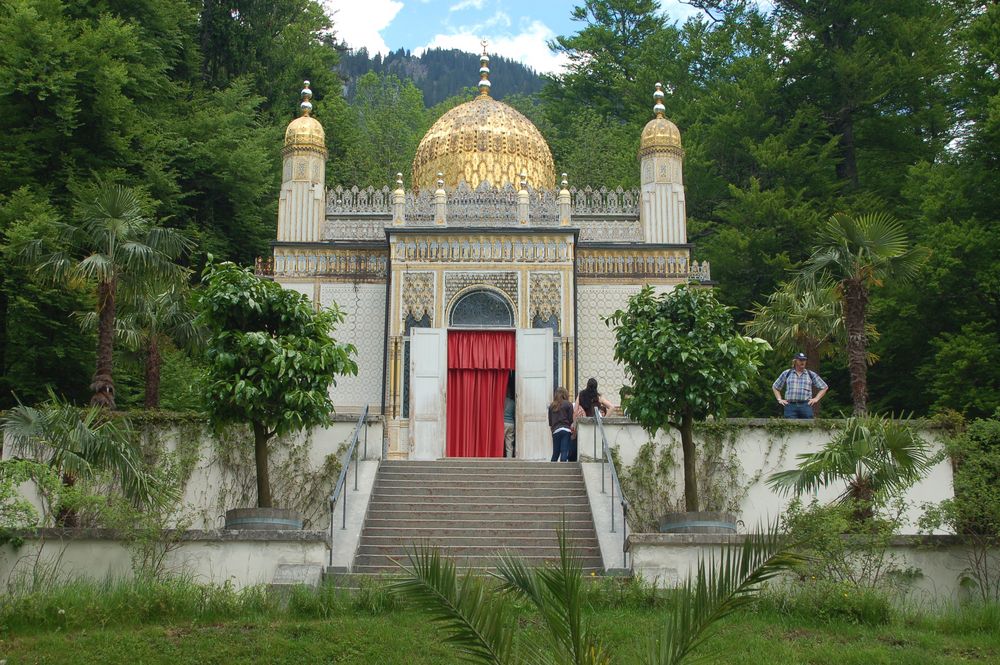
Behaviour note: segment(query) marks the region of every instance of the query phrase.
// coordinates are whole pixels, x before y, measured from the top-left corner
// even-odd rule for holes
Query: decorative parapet
[[[255,261],[254,274],[259,277],[271,277],[274,273],[274,257],[269,257],[265,258],[258,256]]]
[[[448,218],[476,225],[506,224],[515,225],[517,217],[517,190],[510,184],[498,189],[485,182],[474,190],[464,183],[448,191]],[[388,187],[345,188],[338,185],[326,192],[326,216],[352,215],[366,215],[392,217],[392,190]],[[574,214],[586,217],[594,215],[608,215],[639,218],[639,190],[632,190],[584,187],[584,189],[569,189]],[[428,189],[406,192],[406,222],[418,224],[434,218],[434,192]],[[532,223],[558,219],[558,190],[530,189]]]
[[[327,189],[326,202],[326,216],[344,214],[392,215],[392,190],[388,187],[377,189],[372,187],[362,188],[355,186],[348,189],[341,186]]]
[[[586,187],[582,189],[570,188],[574,216],[605,215],[612,215],[638,218],[641,196],[638,189],[626,190],[620,187],[612,189],[604,188],[596,189]]]
[[[603,279],[662,279],[677,280],[688,279],[703,282],[710,282],[710,267],[707,261],[701,262],[689,259],[689,253],[686,248],[668,249],[646,249],[642,247],[609,248],[591,249],[582,247],[578,249],[577,272],[581,279],[595,278]]]
[[[476,262],[518,262],[527,263],[550,262],[570,262],[573,258],[572,237],[565,235],[554,236],[527,234],[492,236],[488,235],[466,236],[429,235],[405,236],[394,237],[390,242],[393,262],[439,263]]]
[[[643,242],[643,234],[641,224],[637,218],[628,220],[614,219],[603,219],[573,220],[573,225],[580,229],[579,239],[581,243],[591,242],[595,243],[606,242],[634,242],[639,243]]]
[[[326,249],[307,249],[274,247],[273,275],[277,277],[326,277],[339,278],[355,282],[383,282],[387,277],[388,256],[384,250],[358,248]]]

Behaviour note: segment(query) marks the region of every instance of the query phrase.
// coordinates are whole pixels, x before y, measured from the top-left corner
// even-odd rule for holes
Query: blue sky
[[[382,52],[404,48],[418,53],[427,48],[455,48],[476,53],[481,52],[480,41],[485,38],[489,41],[489,51],[520,61],[542,72],[556,72],[562,67],[562,60],[547,49],[546,42],[558,35],[572,34],[583,25],[570,20],[571,10],[582,0],[325,0],[324,4],[332,15],[339,38],[354,48],[366,47],[371,52]],[[660,0],[663,11],[673,19],[682,19],[698,11],[675,0]]]

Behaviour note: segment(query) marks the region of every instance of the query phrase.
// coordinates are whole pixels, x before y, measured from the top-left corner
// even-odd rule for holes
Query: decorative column
[[[521,170],[519,188],[517,195],[517,216],[519,225],[526,226],[529,224],[529,193],[527,187],[527,171]]]
[[[562,173],[561,188],[559,192],[557,201],[560,226],[569,226],[571,223],[571,196],[568,187],[567,173]]]
[[[444,187],[443,173],[439,172],[437,182],[437,189],[434,194],[435,212],[435,225],[444,226],[447,224],[447,199]]]
[[[393,213],[392,222],[393,226],[401,226],[405,224],[405,193],[403,185],[402,173],[396,173],[396,188],[393,192]]]
[[[302,115],[291,122],[286,129],[284,145],[282,152],[283,161],[282,182],[279,199],[277,240],[287,242],[316,242],[322,240],[322,229],[325,218],[325,168],[327,153],[324,128],[312,115],[312,93],[307,79],[301,92],[302,100],[300,107]]]
[[[641,192],[640,221],[646,243],[669,244],[683,244],[687,242],[686,227],[686,211],[682,172],[683,152],[679,129],[664,116],[665,109],[663,102],[664,94],[661,83],[657,83],[654,95],[654,117],[643,130],[639,154],[641,169]]]

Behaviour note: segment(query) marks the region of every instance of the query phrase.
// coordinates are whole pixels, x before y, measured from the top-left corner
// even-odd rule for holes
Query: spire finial
[[[310,88],[310,81],[306,79],[303,83],[304,87],[301,91],[302,101],[300,104],[300,108],[303,116],[309,116],[313,108],[311,101],[313,93]]]
[[[488,65],[489,63],[489,58],[486,51],[488,42],[485,39],[480,42],[483,48],[483,52],[480,58],[480,80],[478,86],[480,91],[480,95],[484,97],[489,95],[490,88],[491,84],[489,80],[489,76],[490,70]]]
[[[561,187],[564,189],[568,188],[568,174],[564,172],[564,173],[561,174]]]
[[[662,102],[665,96],[663,89],[663,84],[658,81],[655,85],[656,90],[653,94],[654,102],[654,106],[653,108],[656,118],[663,118],[665,113],[665,107]]]

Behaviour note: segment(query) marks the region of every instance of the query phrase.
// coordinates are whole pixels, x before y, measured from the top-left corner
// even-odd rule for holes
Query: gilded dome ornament
[[[302,115],[291,122],[286,129],[284,143],[283,154],[293,151],[306,151],[319,152],[325,157],[327,153],[325,141],[325,132],[320,122],[311,116],[313,106],[311,102],[313,93],[309,87],[310,83],[307,79],[301,92],[302,100],[300,104],[300,108]]]
[[[451,189],[464,182],[475,191],[483,182],[499,189],[509,184],[517,188],[521,183],[520,173],[525,171],[527,184],[531,189],[555,189],[554,163],[548,146],[538,129],[521,113],[490,96],[489,59],[483,41],[484,51],[480,59],[479,96],[450,110],[437,120],[418,145],[412,168],[412,186],[417,189],[432,188],[436,185],[437,172],[443,173],[444,186]]]
[[[657,82],[655,85],[656,89],[653,95],[654,101],[653,109],[655,117],[649,121],[643,130],[641,137],[639,153],[639,158],[655,153],[669,152],[683,156],[683,152],[679,130],[676,125],[665,117],[665,107],[662,102],[665,96],[662,83]]]

